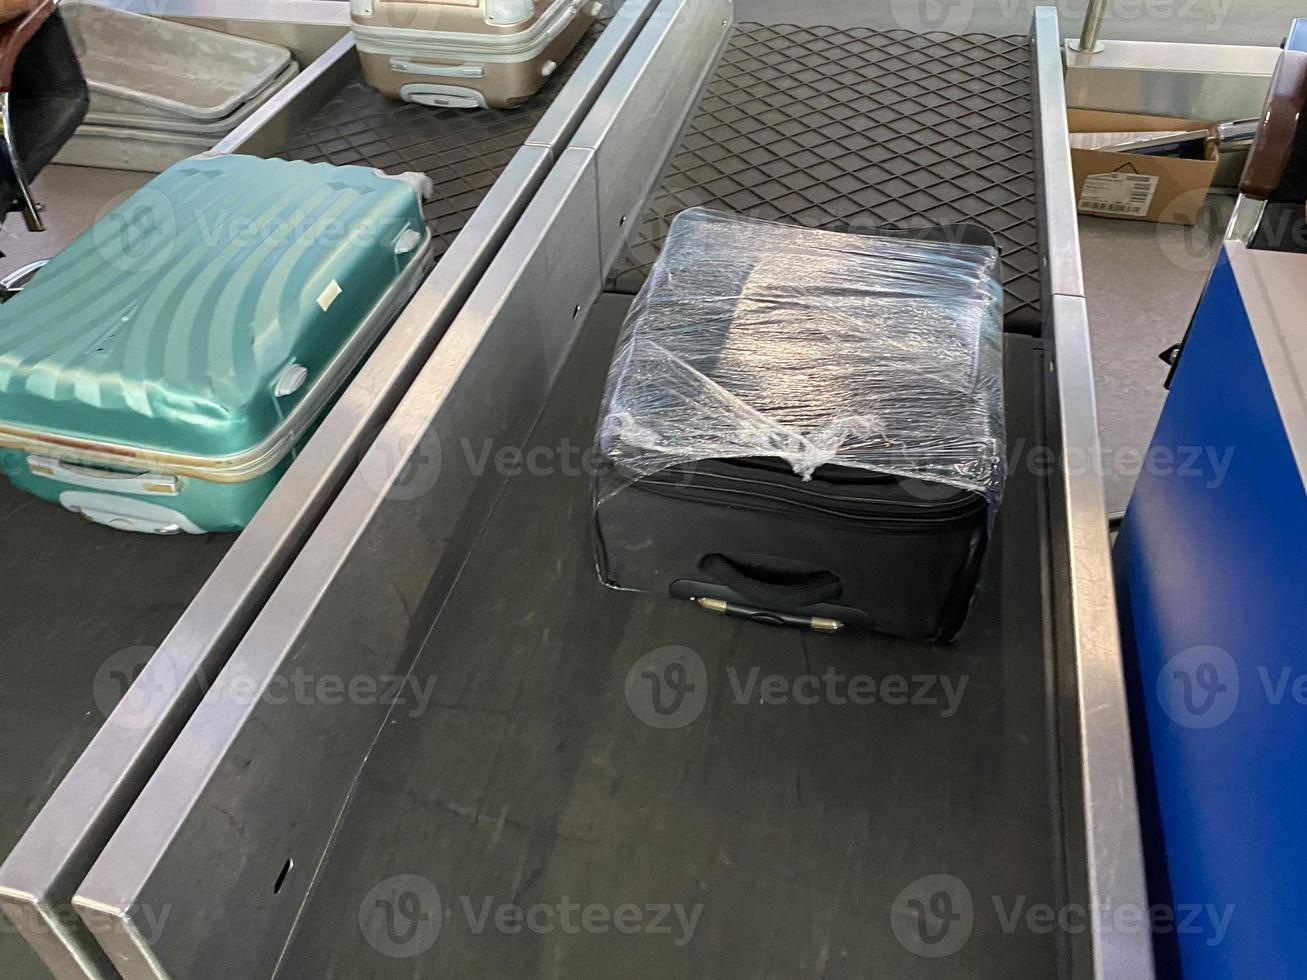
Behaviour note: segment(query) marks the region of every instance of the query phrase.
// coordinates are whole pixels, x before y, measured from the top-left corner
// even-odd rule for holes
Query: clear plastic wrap
[[[1005,475],[1002,351],[1003,293],[995,247],[811,230],[703,209],[691,209],[675,218],[660,257],[621,330],[600,417],[597,450],[603,465],[597,490],[599,503],[635,480],[701,460],[767,457],[783,459],[806,481],[822,466],[848,467],[979,492],[998,505]]]

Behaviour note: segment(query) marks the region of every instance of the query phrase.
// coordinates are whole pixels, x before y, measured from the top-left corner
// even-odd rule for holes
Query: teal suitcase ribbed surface
[[[245,525],[288,465],[294,452],[416,287],[430,264],[430,235],[420,209],[427,179],[415,175],[389,176],[369,169],[215,154],[186,160],[155,177],[57,255],[17,297],[0,307],[0,442],[9,476],[20,488],[113,527],[161,533],[237,530]]]

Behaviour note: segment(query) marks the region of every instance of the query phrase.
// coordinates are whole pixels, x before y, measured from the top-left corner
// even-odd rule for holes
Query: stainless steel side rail
[[[1119,913],[1147,923],[1149,911],[1121,648],[1109,546],[1108,519],[1099,463],[1101,457],[1088,318],[1080,265],[1076,209],[1071,184],[1060,32],[1055,7],[1038,7],[1032,25],[1043,246],[1048,270],[1045,307],[1052,319],[1044,328],[1050,377],[1047,385],[1046,434],[1060,464],[1049,479],[1054,579],[1053,619],[1061,785],[1068,901],[1086,912],[1088,928],[1072,942],[1072,977],[1096,980],[1152,980],[1154,971],[1150,930],[1113,928]]]
[[[529,434],[584,317],[601,290],[599,150],[573,146],[563,153],[420,374],[238,645],[77,891],[73,904],[122,977],[187,979],[269,976],[274,971],[325,854],[350,789],[389,708],[379,703],[307,704],[262,696],[297,669],[318,677],[404,676],[502,487],[504,476],[468,467],[463,441],[521,444]],[[663,134],[669,150],[731,20],[726,0],[662,0],[607,87],[669,80],[687,70],[687,50],[696,57],[691,82],[681,82],[633,125]],[[632,183],[633,195],[650,186],[662,161],[648,155],[648,143],[632,141],[608,166],[646,169],[649,178]],[[169,927],[155,935],[149,917],[168,908]],[[627,112],[636,102],[626,97],[615,104]]]
[[[0,868],[0,906],[58,980],[114,980],[119,974],[69,903],[76,890],[287,569],[404,394],[543,183],[556,159],[653,11],[657,0],[627,0],[485,199],[251,523],[237,541]],[[298,119],[319,106],[357,62],[348,36],[332,47],[271,104],[218,148],[227,152],[272,152],[288,118]]]
[[[1058,38],[1057,10],[1053,7],[1038,7],[1032,22],[1031,43],[1036,171],[1037,210],[1040,232],[1043,297],[1042,309],[1048,309],[1053,295],[1085,296],[1074,184],[1070,155],[1063,63],[1057,47],[1050,48],[1049,38]]]
[[[278,93],[215,146],[215,152],[261,156],[272,156],[283,146],[299,124],[316,112],[354,73],[359,65],[353,35],[347,33],[320,57],[303,69],[290,86]]]

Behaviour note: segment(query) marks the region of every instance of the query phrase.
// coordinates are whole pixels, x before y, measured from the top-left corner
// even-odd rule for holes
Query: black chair
[[[1241,180],[1240,191],[1245,197],[1266,202],[1258,226],[1248,241],[1251,248],[1287,252],[1307,253],[1307,50],[1288,48],[1282,52],[1272,81],[1260,127]],[[1307,36],[1307,27],[1300,29],[1298,20],[1291,38]]]
[[[0,5],[0,113],[0,223],[9,212],[21,211],[28,228],[35,233],[45,230],[40,210],[31,193],[31,182],[73,134],[86,114],[89,99],[86,81],[55,0],[5,0]],[[3,293],[15,291],[10,282],[15,273],[0,288]]]

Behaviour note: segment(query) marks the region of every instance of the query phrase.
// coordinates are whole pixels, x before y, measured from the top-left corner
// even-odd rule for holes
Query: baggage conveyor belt
[[[557,472],[511,477],[415,663],[413,689],[434,692],[428,707],[412,694],[395,710],[369,757],[278,975],[300,978],[516,977],[735,978],[771,977],[1054,978],[1063,957],[1056,934],[1004,930],[994,902],[1060,905],[1060,815],[1054,805],[1052,663],[1041,614],[1048,597],[1049,561],[1033,516],[1047,510],[1043,483],[1027,469],[1013,473],[979,597],[961,639],[951,649],[864,635],[831,637],[722,619],[668,598],[610,591],[598,585],[591,546],[591,486],[586,472],[560,464]],[[618,326],[629,299],[609,296],[591,314],[528,445],[588,447]],[[682,944],[673,917],[672,934],[476,929],[464,903],[479,913],[486,899],[523,907],[579,904],[703,907],[692,941]],[[952,875],[969,889],[976,922],[958,951],[942,958],[920,957],[895,936],[910,922],[902,893],[938,875]],[[645,686],[630,686],[646,654],[667,647],[687,648],[706,665],[706,684],[685,727],[660,728]],[[1008,422],[1013,439],[1041,442],[1043,353],[1037,340],[1012,336],[1006,357]],[[799,703],[796,680],[826,674],[907,683],[907,704]],[[754,671],[784,678],[786,704],[769,705],[737,694]],[[415,896],[396,929],[367,907],[396,887]],[[443,928],[423,927],[419,916],[440,916],[443,906]]]
[[[742,26],[718,60],[731,17],[726,0],[662,0],[445,334],[76,888],[76,909],[124,978],[406,978],[419,976],[944,978],[1045,977],[1150,980],[1149,938],[1101,926],[1099,904],[1142,910],[1145,899],[1101,484],[1062,459],[1097,450],[1086,315],[1075,223],[1056,10],[1037,8],[1030,41],[996,41],[1016,81],[994,71],[976,37],[957,50],[935,35],[875,54],[884,33],[783,29],[804,39],[847,37],[796,68],[839,83],[805,118],[770,68],[743,87],[769,101],[749,112],[795,145],[836,127],[870,163],[745,143],[695,144],[706,113],[730,113],[720,95],[758,27]],[[829,227],[979,220],[1004,241],[1012,300],[1005,355],[1010,477],[978,597],[960,641],[944,648],[861,634],[822,636],[718,618],[672,598],[612,592],[598,584],[591,548],[592,494],[585,459],[618,326],[631,296],[611,289],[613,262],[632,217],[709,204],[757,214],[762,206],[715,187],[689,153],[732,175],[769,167],[777,188],[809,179],[781,162],[821,170],[776,217]],[[927,158],[926,149],[959,137],[1009,175],[961,181],[959,197],[927,203],[943,178],[902,190]],[[372,697],[236,698],[240,680],[268,689],[293,677],[405,679],[399,704]],[[886,114],[861,130],[828,114],[869,92]],[[643,225],[635,264],[652,259],[661,235]],[[670,206],[679,168],[703,189]],[[168,909],[169,928],[149,934],[138,911]],[[1079,911],[1087,917],[1049,929],[1045,919]],[[876,71],[894,72],[903,91],[879,83]]]
[[[423,209],[433,235],[435,259],[442,257],[513,157],[518,152],[607,25],[598,20],[544,87],[526,105],[512,110],[436,108],[390,100],[364,81],[360,66],[349,80],[321,109],[297,128],[277,156],[314,162],[375,167],[392,174],[412,171],[426,174],[433,182],[433,194]]]
[[[91,523],[74,514],[16,490],[6,477],[0,475],[0,750],[0,857],[9,853],[104,721],[130,682],[165,637],[231,545],[231,535],[164,537],[128,534]],[[0,915],[0,975],[7,980],[43,980],[49,976],[21,938]]]
[[[620,292],[637,292],[659,252],[672,218],[687,207],[707,207],[840,232],[974,221],[995,235],[1003,252],[1007,329],[1037,335],[1040,324],[1040,273],[1035,196],[1031,71],[1028,38],[752,24],[737,25],[630,247],[630,253],[611,278],[610,287]]]

